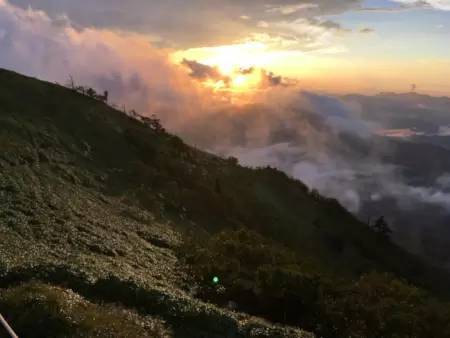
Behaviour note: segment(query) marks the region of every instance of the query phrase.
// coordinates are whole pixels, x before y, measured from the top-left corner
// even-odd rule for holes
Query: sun
[[[244,75],[236,75],[232,80],[232,86],[235,87],[239,88],[240,87],[245,87],[247,86],[249,81],[248,82],[248,77]]]
[[[246,70],[238,70],[230,75],[231,79],[230,89],[236,92],[255,91],[260,89],[262,81],[262,73],[260,69],[254,68],[250,68]]]
[[[261,78],[260,71],[255,69],[250,73],[242,74],[242,70],[238,70],[234,69],[225,75],[226,80],[219,80],[217,81],[210,79],[203,81],[202,84],[206,87],[210,88],[218,92],[222,92],[243,93],[257,90],[260,86],[261,82]]]
[[[179,62],[185,59],[193,60],[212,67],[216,67],[220,73],[224,76],[224,79],[216,81],[209,79],[203,82],[204,85],[217,91],[228,91],[236,93],[241,93],[257,90],[261,82],[261,69],[265,68],[269,61],[266,44],[258,42],[246,42],[238,44],[203,48],[195,48],[175,53],[173,56],[175,62]]]
[[[265,67],[267,63],[267,56],[266,52],[267,48],[265,44],[258,42],[244,42],[246,43],[205,48],[194,49],[187,51],[187,56],[191,55],[197,60],[201,60],[202,63],[213,66],[217,66],[222,73],[228,75],[232,73],[237,69],[248,69],[252,67]]]

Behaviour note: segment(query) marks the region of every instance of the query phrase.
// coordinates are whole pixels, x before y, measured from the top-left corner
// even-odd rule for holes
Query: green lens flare
[[[214,284],[218,284],[220,280],[219,278],[220,277],[214,276],[212,280],[212,281]]]

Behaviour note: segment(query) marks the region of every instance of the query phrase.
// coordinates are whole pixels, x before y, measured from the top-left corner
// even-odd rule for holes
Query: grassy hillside
[[[188,146],[177,137],[111,108],[103,103],[63,87],[24,77],[8,71],[0,70],[0,260],[1,285],[0,308],[24,336],[48,337],[48,332],[26,331],[38,316],[41,324],[60,332],[56,336],[92,336],[97,328],[100,336],[158,336],[189,337],[307,337],[307,333],[295,329],[283,328],[220,307],[221,303],[204,292],[202,277],[204,264],[186,254],[186,238],[190,238],[190,254],[195,253],[199,243],[207,243],[226,231],[247,229],[269,240],[268,248],[280,246],[294,260],[287,263],[308,266],[308,273],[326,275],[328,279],[352,282],[364,274],[374,271],[388,272],[442,297],[448,284],[447,276],[428,267],[361,223],[334,200],[324,198],[301,183],[272,168],[251,169],[240,167],[234,159],[223,159]],[[126,324],[108,329],[103,324],[114,316],[122,316]],[[248,308],[238,308],[282,323],[287,320]],[[98,328],[89,319],[81,309],[98,314]],[[66,305],[69,297],[75,297],[76,308]],[[199,298],[215,302],[218,306],[203,303]]]

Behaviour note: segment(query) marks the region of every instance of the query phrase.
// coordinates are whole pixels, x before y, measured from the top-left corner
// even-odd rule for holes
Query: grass
[[[19,336],[28,337],[74,337],[141,337],[164,338],[172,336],[171,332],[167,329],[163,321],[146,316],[139,315],[132,311],[110,305],[98,305],[87,300],[70,290],[41,283],[32,282],[4,290],[0,294],[0,311],[6,315],[8,321],[13,324],[16,332]]]

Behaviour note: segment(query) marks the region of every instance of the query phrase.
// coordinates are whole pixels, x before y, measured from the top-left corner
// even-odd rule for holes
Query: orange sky
[[[180,1],[176,0],[156,1],[131,0],[127,4],[105,0],[72,2],[47,0],[33,0],[32,5],[22,0],[0,0],[0,66],[58,82],[70,74],[94,86],[115,86],[122,94],[147,100],[148,93],[161,92],[161,97],[166,98],[169,88],[176,92],[189,86],[189,67],[172,67],[166,60],[179,65],[184,59],[213,67],[223,75],[222,79],[203,78],[200,82],[217,91],[245,92],[259,89],[264,81],[276,81],[279,75],[286,82],[296,82],[302,89],[341,93],[407,92],[415,84],[418,92],[436,95],[450,95],[450,0],[430,0],[418,2],[410,0],[317,0],[293,5],[293,0],[249,0],[237,2],[233,0],[209,0],[207,5],[202,0]],[[148,84],[146,88],[135,94],[136,87],[130,86],[131,93],[123,93],[125,85],[133,76]],[[163,69],[168,75],[158,77],[159,82],[151,75]],[[259,71],[242,74],[239,70],[251,68]],[[164,67],[151,68],[160,62]],[[115,78],[117,83],[111,83],[110,78]]]
[[[298,80],[299,85],[308,89],[339,93],[357,92],[371,94],[385,91],[404,92],[411,90],[411,84],[416,84],[419,92],[428,93],[434,95],[450,95],[450,60],[434,58],[414,59],[406,61],[398,58],[384,56],[369,58],[348,57],[346,52],[324,53],[272,50],[262,43],[246,43],[208,48],[199,48],[177,51],[171,55],[174,62],[179,62],[184,59],[196,60],[210,66],[217,66],[219,70],[225,74],[231,73],[233,69],[243,69],[251,67],[259,67],[283,76]]]

